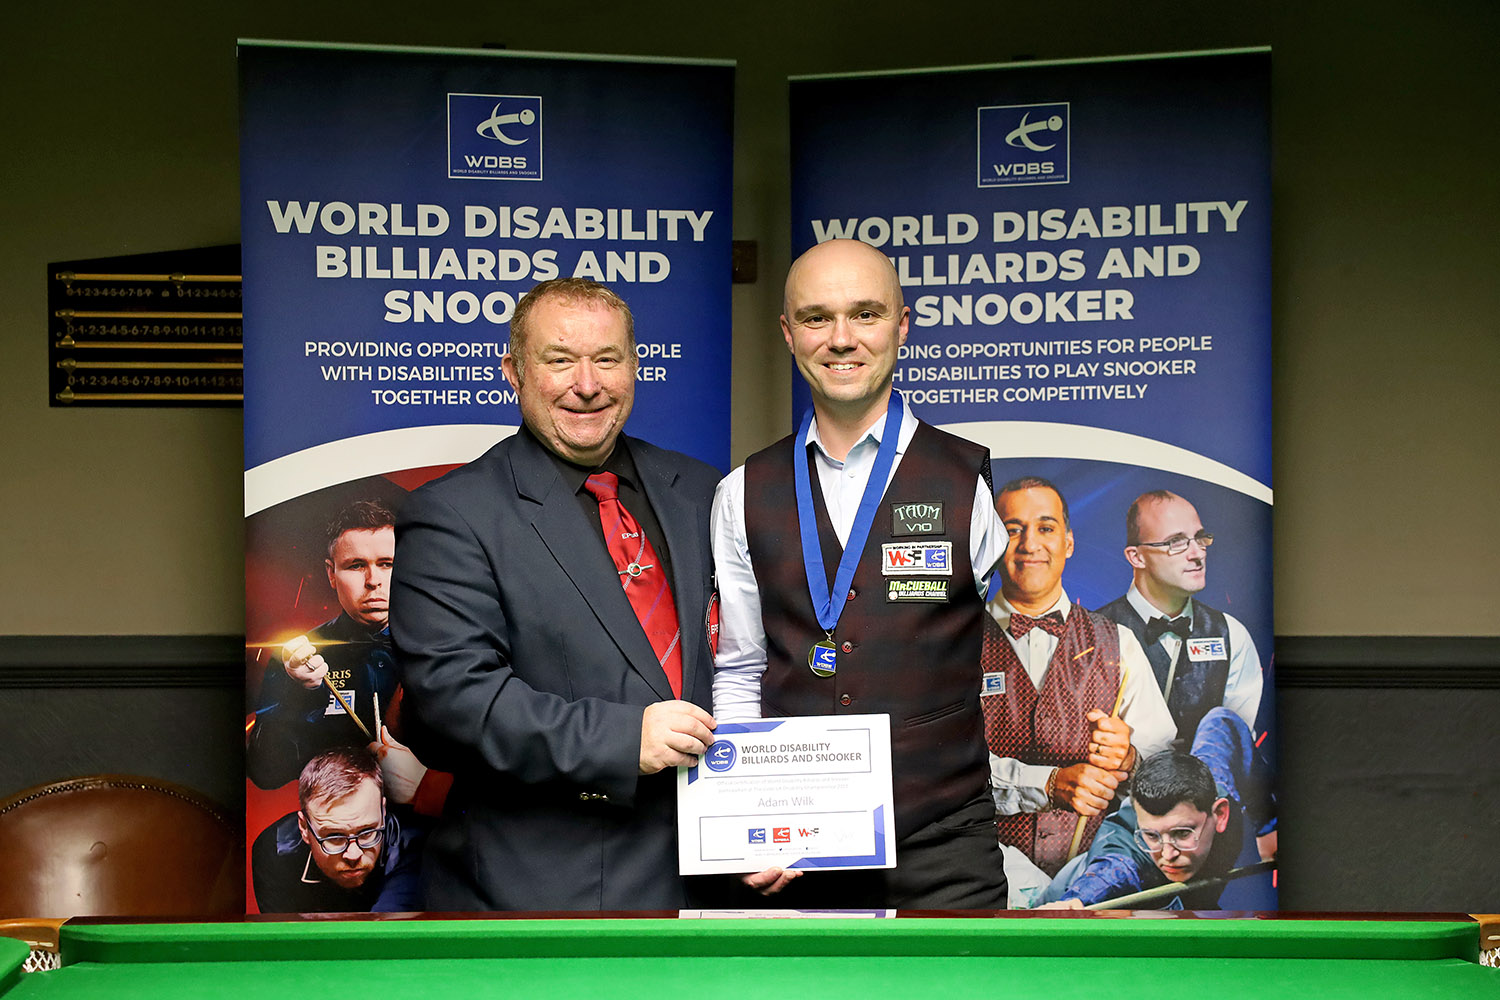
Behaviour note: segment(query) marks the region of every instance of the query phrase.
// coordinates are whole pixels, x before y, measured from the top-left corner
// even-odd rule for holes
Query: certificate
[[[828,870],[894,867],[896,863],[892,797],[889,716],[881,714],[764,719],[746,723],[720,723],[713,743],[696,766],[678,769],[679,870],[683,874],[746,873],[773,867]]]

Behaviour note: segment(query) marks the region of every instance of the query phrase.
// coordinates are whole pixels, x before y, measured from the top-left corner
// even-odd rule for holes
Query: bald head
[[[1126,519],[1127,544],[1123,553],[1133,569],[1134,584],[1147,601],[1159,610],[1171,616],[1180,615],[1188,598],[1204,589],[1206,582],[1206,557],[1213,536],[1205,531],[1194,505],[1180,496],[1165,489],[1142,494],[1130,507]],[[1163,543],[1175,540],[1184,543],[1184,550],[1172,555]]]
[[[896,361],[907,336],[909,310],[905,307],[896,270],[879,250],[854,240],[835,240],[811,248],[794,262],[786,280],[781,326],[785,341],[810,389],[824,445],[841,459],[843,446],[884,414],[890,395]]]
[[[898,310],[905,306],[897,272],[890,261],[881,251],[863,242],[847,239],[837,239],[815,245],[796,259],[789,270],[784,289],[783,309],[787,316],[791,316],[802,284],[834,275],[845,275],[848,280],[853,280],[856,273],[873,289],[879,287],[882,296]]]

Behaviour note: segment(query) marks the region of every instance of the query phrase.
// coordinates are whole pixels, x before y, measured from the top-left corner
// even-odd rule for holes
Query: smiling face
[[[811,248],[794,263],[787,277],[781,326],[786,343],[810,389],[819,418],[844,421],[862,429],[885,411],[898,353],[907,336],[909,311],[904,305],[896,272],[882,252],[854,240],[835,240]]]
[[[334,543],[325,564],[329,584],[334,589],[341,608],[356,621],[367,627],[383,627],[388,619],[389,586],[394,556],[394,527],[382,527],[374,529],[352,529],[343,532]]]
[[[1002,594],[1015,610],[1028,614],[1047,612],[1058,600],[1062,591],[1061,578],[1067,559],[1073,554],[1074,542],[1060,495],[1052,488],[1036,486],[1002,492],[996,500],[996,508],[1007,529],[1009,540],[1002,566]]]
[[[1171,556],[1160,546],[1134,545],[1125,547],[1125,556],[1133,567],[1136,586],[1151,604],[1160,610],[1174,615],[1180,613],[1188,597],[1204,589],[1206,582],[1206,548],[1191,539],[1204,529],[1194,505],[1180,497],[1174,496],[1169,499],[1142,503],[1137,514],[1138,535],[1142,542],[1165,541],[1180,536],[1190,540],[1186,550]]]
[[[531,308],[523,344],[512,343],[512,352],[502,359],[503,372],[517,393],[523,421],[550,451],[570,462],[593,468],[609,456],[632,408],[637,361],[623,313],[602,303],[549,295]]]

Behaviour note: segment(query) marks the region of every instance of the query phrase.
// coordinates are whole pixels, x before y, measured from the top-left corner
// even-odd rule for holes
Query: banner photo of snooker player
[[[239,48],[245,353],[247,907],[252,913],[422,909],[416,866],[425,818],[441,810],[450,777],[427,769],[401,742],[401,695],[390,650],[387,599],[394,554],[393,521],[408,491],[477,457],[520,427],[515,395],[500,371],[514,305],[539,280],[590,277],[616,290],[634,313],[639,370],[628,432],[727,469],[733,64],[716,62],[242,41]]]
[[[981,682],[998,818],[1013,906],[1276,909],[1275,738],[1271,586],[1269,49],[1252,50],[792,79],[790,83],[793,255],[832,238],[857,238],[882,250],[894,264],[911,317],[894,380],[919,418],[991,448],[997,503],[1013,540],[992,586]],[[1121,722],[1130,727],[1135,756],[1104,811],[1072,807],[1057,779],[1086,764],[1092,732]],[[1060,616],[1059,634],[1007,630],[1013,612]],[[854,136],[875,155],[852,157],[827,135]],[[794,420],[810,404],[805,385],[794,377]]]

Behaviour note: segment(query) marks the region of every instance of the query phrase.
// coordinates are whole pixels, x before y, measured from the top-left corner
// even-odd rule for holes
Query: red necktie
[[[1049,634],[1055,637],[1061,636],[1065,627],[1064,620],[1059,612],[1054,611],[1042,616],[1034,617],[1018,613],[1012,613],[1008,630],[1013,637],[1018,640],[1022,638],[1034,627],[1039,627]]]
[[[682,693],[682,664],[679,623],[672,594],[664,571],[653,547],[640,525],[620,501],[618,495],[618,476],[609,472],[599,472],[589,476],[584,485],[586,490],[598,500],[601,523],[607,547],[620,575],[620,581],[676,697],[680,698]]]

